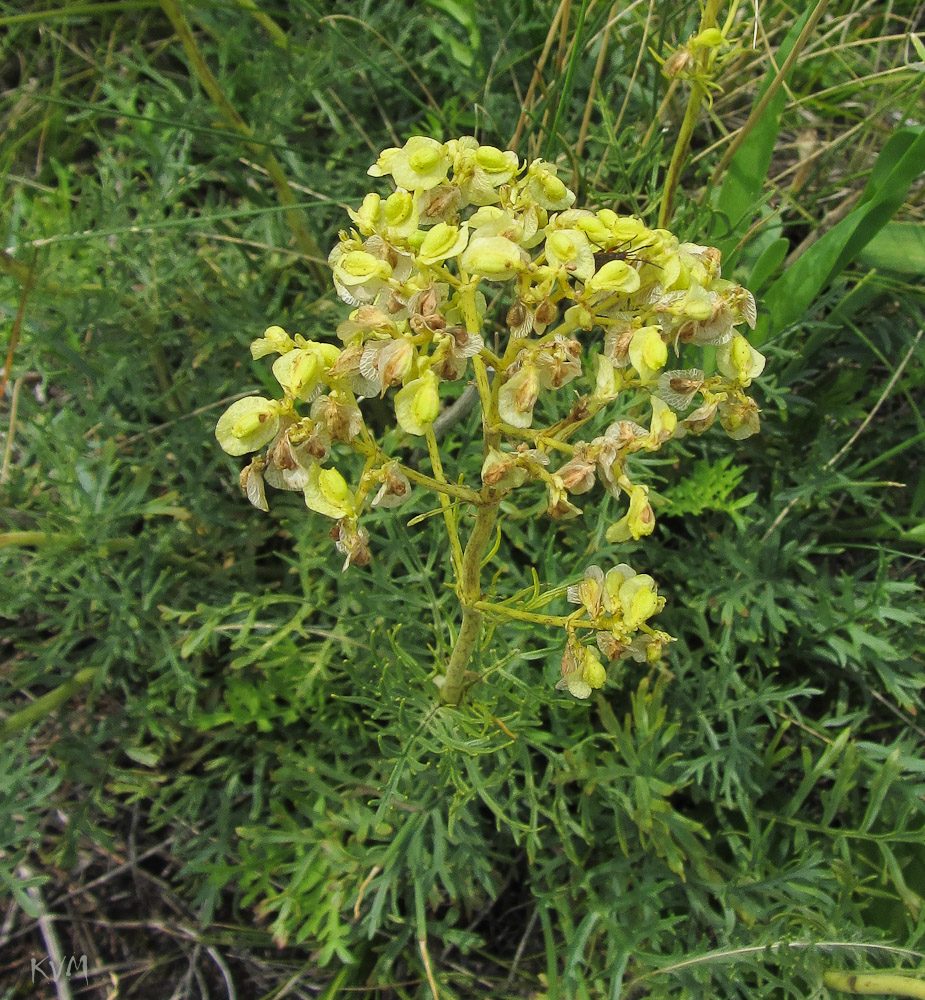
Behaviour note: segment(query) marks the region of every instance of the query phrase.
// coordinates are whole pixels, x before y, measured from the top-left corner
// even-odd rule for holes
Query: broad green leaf
[[[713,233],[726,232],[727,236],[715,242],[727,261],[727,271],[733,262],[733,250],[749,228],[756,211],[764,199],[763,191],[768,169],[779,132],[779,119],[787,98],[787,87],[781,87],[732,160],[715,201],[717,216]],[[809,5],[803,15],[795,21],[777,53],[777,66],[787,59],[814,7]],[[765,77],[755,103],[761,100],[778,75],[773,65]]]
[[[880,231],[860,253],[857,258],[858,263],[866,267],[917,275],[925,275],[925,228],[921,223],[907,222],[890,222]]]
[[[901,130],[892,136],[879,155],[864,193],[857,207],[804,253],[770,288],[764,297],[769,312],[760,317],[753,343],[759,347],[771,332],[783,329],[806,313],[821,290],[840,274],[887,223],[902,204],[912,184],[925,169],[925,127]]]
[[[756,296],[770,279],[777,269],[783,262],[789,249],[789,241],[783,238],[779,238],[766,247],[754,266],[746,285]]]

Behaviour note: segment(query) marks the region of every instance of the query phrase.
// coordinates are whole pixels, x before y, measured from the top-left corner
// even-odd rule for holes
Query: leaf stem
[[[456,522],[454,510],[449,498],[445,492],[440,491],[438,495],[444,518],[450,543],[454,572],[458,579],[461,575],[463,555]],[[435,479],[443,486],[448,485],[443,469],[435,434],[432,426],[426,429],[426,440]]]

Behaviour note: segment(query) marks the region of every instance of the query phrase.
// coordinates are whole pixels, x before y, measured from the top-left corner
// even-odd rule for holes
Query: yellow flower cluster
[[[571,603],[581,605],[588,623],[595,629],[598,649],[610,661],[629,657],[641,662],[653,662],[658,659],[665,644],[673,640],[666,633],[653,630],[645,624],[665,606],[665,598],[658,595],[655,580],[647,574],[639,574],[628,565],[621,563],[604,573],[599,566],[593,565],[587,569],[581,582],[568,588],[567,597]],[[562,662],[562,679],[556,687],[567,690],[577,698],[587,698],[593,689],[602,687],[606,678],[606,671],[597,652],[592,648],[579,643],[571,628]]]
[[[589,492],[598,480],[629,507],[606,535],[611,543],[640,538],[652,532],[655,522],[645,486],[631,482],[626,459],[638,450],[655,451],[669,439],[707,430],[716,418],[732,438],[744,438],[758,431],[758,406],[745,392],[765,363],[737,328],[756,324],[755,301],[745,288],[721,276],[719,250],[689,242],[609,209],[575,208],[575,196],[549,162],[522,163],[516,155],[466,137],[445,142],[415,135],[403,147],[383,150],[368,174],[393,180],[395,191],[366,195],[328,258],[336,292],[353,310],[335,331],[340,347],[326,339],[310,340],[273,326],[251,345],[254,359],[272,354],[281,400],[252,397],[236,401],[217,422],[217,440],[231,456],[266,450],[243,471],[240,483],[253,503],[266,510],[265,485],[302,492],[308,508],[337,521],[333,536],[348,565],[369,561],[368,536],[357,520],[368,506],[396,507],[410,496],[413,482],[452,495],[436,465],[432,480],[386,454],[367,428],[360,405],[363,399],[390,396],[397,427],[437,448],[432,429],[450,383],[479,378],[485,446],[482,480],[468,502],[488,504],[528,481],[540,482],[548,493],[547,514],[559,520],[581,513],[571,498]],[[610,649],[633,650],[631,636],[647,619],[623,592],[643,593],[651,578],[628,576],[617,590],[603,586]],[[715,346],[717,373],[708,377],[700,368],[668,368],[670,358],[703,346]],[[571,646],[564,678],[571,691],[600,678],[600,672]],[[366,464],[355,486],[332,462],[347,449],[363,455]],[[591,440],[570,441],[597,412],[616,410],[610,426]],[[557,396],[562,405],[554,423],[548,417]],[[581,394],[559,391],[578,379]],[[602,579],[614,580],[629,567],[618,567]]]

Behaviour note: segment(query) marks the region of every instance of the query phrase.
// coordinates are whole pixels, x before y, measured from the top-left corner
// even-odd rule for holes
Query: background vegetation
[[[344,313],[325,277],[324,255],[365,190],[375,152],[418,132],[445,138],[476,132],[482,141],[558,157],[585,201],[654,220],[691,84],[666,80],[657,64],[698,30],[698,4],[436,0],[345,5],[276,0],[63,2],[2,2],[1,314],[9,345],[4,382],[0,807],[0,989],[4,998],[31,996],[29,957],[88,955],[89,978],[66,982],[75,997],[264,997],[826,998],[845,995],[822,982],[827,969],[921,971],[925,960],[925,765],[921,754],[923,663],[923,318],[921,5],[899,0],[742,4],[730,54],[696,126],[670,226],[684,238],[723,246],[728,270],[758,293],[768,365],[760,384],[763,434],[737,445],[718,434],[687,442],[649,470],[661,498],[657,534],[618,553],[655,576],[670,603],[658,622],[679,638],[662,672],[635,665],[588,704],[554,691],[560,641],[527,626],[494,631],[481,654],[482,684],[461,710],[437,709],[430,679],[456,628],[440,520],[387,516],[372,525],[374,564],[343,576],[323,520],[279,494],[268,517],[247,505],[211,431],[224,405],[268,376],[245,347],[270,322],[325,338]],[[563,582],[619,554],[602,539],[615,510],[605,501],[560,528],[511,508],[494,568],[498,593]],[[462,469],[473,462],[463,427],[450,447]]]

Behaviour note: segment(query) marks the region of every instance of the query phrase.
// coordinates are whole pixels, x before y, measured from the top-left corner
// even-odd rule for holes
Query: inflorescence
[[[656,523],[645,485],[631,481],[626,460],[636,451],[656,451],[670,439],[705,432],[717,419],[728,435],[739,440],[759,431],[758,407],[746,392],[765,360],[736,328],[756,324],[752,293],[721,275],[719,250],[687,242],[614,211],[574,208],[575,197],[549,162],[522,163],[515,154],[465,138],[443,142],[415,135],[401,148],[385,149],[368,172],[375,177],[392,176],[396,191],[367,194],[329,256],[336,291],[354,311],[335,330],[342,347],[271,327],[250,346],[254,359],[277,354],[272,368],[283,398],[247,397],[236,402],[220,417],[215,434],[230,455],[262,452],[241,472],[241,484],[252,504],[267,511],[265,486],[301,492],[309,509],[334,520],[333,538],[347,565],[370,562],[369,535],[359,521],[367,507],[398,507],[417,485],[474,506],[493,504],[524,484],[539,483],[547,489],[549,517],[566,520],[582,513],[574,501],[597,483],[626,503],[626,513],[606,531],[611,543],[650,535]],[[599,656],[655,661],[669,637],[646,624],[665,605],[652,578],[621,564],[605,572],[593,565],[567,596],[582,607],[568,618],[562,686],[581,698],[603,684],[606,673]],[[448,383],[475,381],[482,408],[484,457],[478,490],[445,480],[432,427],[444,406]],[[426,438],[434,471],[431,478],[385,452],[364,421],[361,402],[389,396],[398,427],[407,434]],[[700,368],[668,369],[668,362],[685,347],[716,347],[716,374],[708,376]],[[606,409],[634,412],[643,422],[619,416],[591,440],[572,440],[594,416]],[[366,461],[358,481],[351,484],[336,463],[345,449],[360,453]],[[560,403],[556,421],[542,421],[547,396]],[[576,638],[581,626],[597,633],[597,651]],[[580,391],[561,392],[574,381]]]

